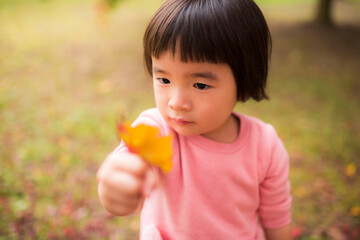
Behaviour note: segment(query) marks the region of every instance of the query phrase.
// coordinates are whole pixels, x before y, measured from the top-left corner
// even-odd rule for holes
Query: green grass
[[[162,1],[142,0],[124,1],[108,13],[101,14],[96,7],[96,2],[87,0],[67,1],[54,0],[42,1],[1,1],[0,6],[0,221],[0,239],[68,239],[138,239],[139,217],[114,218],[104,211],[97,199],[95,176],[97,168],[103,159],[118,143],[114,130],[114,124],[117,113],[125,112],[129,119],[133,119],[144,109],[154,106],[151,83],[145,73],[142,58],[142,36],[145,25]],[[273,124],[286,145],[291,157],[291,178],[294,203],[293,212],[293,226],[302,231],[298,239],[353,239],[360,226],[360,219],[353,207],[359,207],[360,127],[359,75],[360,57],[359,45],[360,37],[357,12],[359,4],[339,3],[335,12],[337,27],[330,29],[322,29],[310,25],[314,3],[310,1],[259,1],[268,19],[274,42],[274,48],[268,89],[271,100],[257,103],[251,101],[237,106],[236,110],[258,117]],[[346,175],[346,169],[354,163],[357,169],[354,175]]]

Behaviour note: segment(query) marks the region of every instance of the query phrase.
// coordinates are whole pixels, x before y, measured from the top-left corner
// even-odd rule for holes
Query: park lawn
[[[65,0],[33,1],[26,2],[26,8],[21,1],[5,1],[0,4],[0,153],[1,160],[0,177],[0,239],[17,239],[20,235],[28,239],[138,239],[139,216],[115,218],[104,211],[97,198],[95,173],[102,160],[118,143],[115,133],[115,117],[124,112],[129,119],[133,119],[144,109],[154,106],[151,82],[145,73],[142,58],[142,35],[147,22],[160,4],[160,0],[141,0],[125,1],[109,12],[104,12],[94,1],[80,0],[73,1]],[[359,96],[360,34],[359,18],[356,13],[360,4],[340,3],[335,14],[337,27],[328,29],[310,25],[314,5],[309,1],[283,1],[271,2],[258,0],[269,22],[274,44],[269,83],[270,101],[239,103],[235,110],[258,117],[274,125],[290,154],[293,203],[293,224],[299,239],[350,239],[360,235],[359,142],[360,102]]]

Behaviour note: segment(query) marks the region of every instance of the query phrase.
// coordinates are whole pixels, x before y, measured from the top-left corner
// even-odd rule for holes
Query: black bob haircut
[[[146,29],[143,40],[145,64],[148,72],[152,76],[152,57],[158,58],[166,51],[171,51],[174,56],[177,45],[183,62],[200,62],[225,63],[229,65],[236,81],[238,100],[245,102],[250,98],[259,101],[263,99],[268,99],[265,89],[271,53],[271,36],[265,19],[260,9],[253,0],[167,0],[155,14]]]

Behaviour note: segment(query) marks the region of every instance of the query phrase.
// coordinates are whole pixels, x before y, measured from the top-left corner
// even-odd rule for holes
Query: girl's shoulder
[[[255,137],[257,138],[270,140],[271,139],[277,139],[278,137],[277,133],[275,129],[271,124],[267,123],[260,119],[256,117],[238,113],[235,113],[239,118],[241,122],[241,130],[247,132],[251,137]]]
[[[285,147],[282,141],[278,135],[275,129],[272,125],[261,120],[255,117],[249,116],[243,114],[239,114],[241,120],[248,132],[248,142],[254,147],[250,148],[255,150],[257,153],[258,158],[257,158],[260,181],[264,180],[266,176],[269,172],[273,171],[273,168],[280,168],[288,166],[289,162],[289,157]]]

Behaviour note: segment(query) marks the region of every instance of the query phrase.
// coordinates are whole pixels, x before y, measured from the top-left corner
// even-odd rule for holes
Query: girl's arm
[[[285,226],[280,228],[274,229],[264,229],[265,235],[267,240],[290,240],[292,239],[291,228],[291,224],[289,224]]]
[[[292,199],[290,193],[289,170],[289,157],[283,144],[277,135],[274,129],[273,129],[272,133],[268,139],[268,143],[271,147],[270,153],[271,153],[270,157],[264,157],[265,161],[262,162],[264,178],[260,185],[260,195],[259,214],[262,225],[265,230],[266,239],[271,240],[277,239],[282,240],[286,240],[291,239],[291,207]]]

